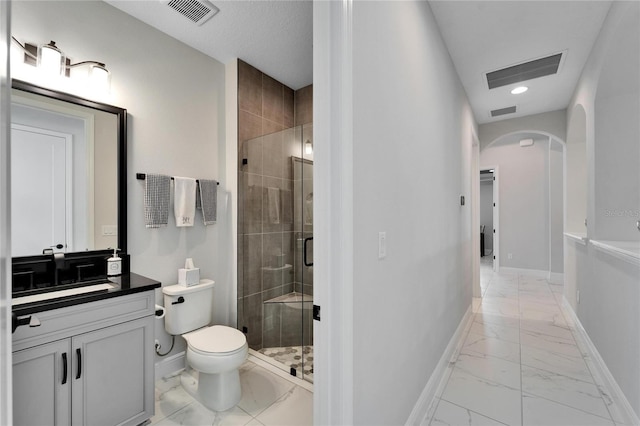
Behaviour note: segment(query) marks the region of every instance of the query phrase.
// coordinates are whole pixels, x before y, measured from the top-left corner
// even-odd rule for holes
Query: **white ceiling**
[[[483,123],[566,108],[610,5],[610,1],[539,1],[491,1],[473,0],[469,1],[429,0],[444,40],[469,99],[477,122]],[[172,10],[161,0],[105,0],[106,2],[169,35],[224,63],[236,58],[240,58],[293,89],[298,89],[312,83],[312,0],[274,0],[212,0],[221,11],[200,28]],[[527,81],[529,91],[520,95],[510,95],[510,91],[515,85],[488,90],[484,73],[559,52],[566,52],[558,74]],[[491,110],[512,106],[517,105],[517,113],[494,118],[489,117]]]
[[[211,0],[213,4],[220,9],[219,13],[199,27],[169,7],[162,0],[104,0],[109,4],[225,64],[234,58],[239,58],[295,90],[312,83],[312,1],[308,0],[277,1],[219,0]]]
[[[477,122],[484,123],[566,108],[610,6],[610,1],[429,1],[444,40],[469,99]],[[489,90],[484,73],[560,52],[566,52],[566,56],[558,74],[530,80],[522,84],[529,87],[529,91],[519,95],[511,95],[510,91],[516,84]],[[512,106],[517,105],[517,112],[494,118],[489,117],[491,110]]]

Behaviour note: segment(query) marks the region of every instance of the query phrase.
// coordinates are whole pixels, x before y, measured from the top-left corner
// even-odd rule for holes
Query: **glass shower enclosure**
[[[302,379],[313,382],[313,336],[312,332],[313,282],[313,153],[312,124],[305,124],[242,142],[239,151],[238,293],[238,328],[245,333],[252,354]]]

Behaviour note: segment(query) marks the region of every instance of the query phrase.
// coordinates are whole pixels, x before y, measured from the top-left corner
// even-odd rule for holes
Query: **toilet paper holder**
[[[163,306],[156,304],[155,307],[155,315],[156,319],[161,319],[165,317],[166,310],[165,309]]]

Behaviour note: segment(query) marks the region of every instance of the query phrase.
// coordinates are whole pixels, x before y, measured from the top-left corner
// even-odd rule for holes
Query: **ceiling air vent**
[[[489,89],[500,87],[557,73],[560,65],[563,54],[559,53],[550,56],[519,64],[491,72],[486,73],[487,80]]]
[[[208,1],[204,0],[163,0],[164,3],[199,26],[203,25],[208,20],[219,12],[218,8]]]
[[[511,106],[505,108],[493,110],[491,112],[491,117],[495,117],[508,114],[515,113],[516,111],[516,106]]]

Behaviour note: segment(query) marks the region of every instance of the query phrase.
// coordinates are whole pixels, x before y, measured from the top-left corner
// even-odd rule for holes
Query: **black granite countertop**
[[[108,289],[39,301],[13,306],[12,311],[14,315],[21,316],[90,302],[152,290],[161,286],[161,282],[133,273],[130,273],[115,277],[109,277],[99,282],[110,284],[114,288]],[[81,287],[87,283],[79,283],[77,287]]]

